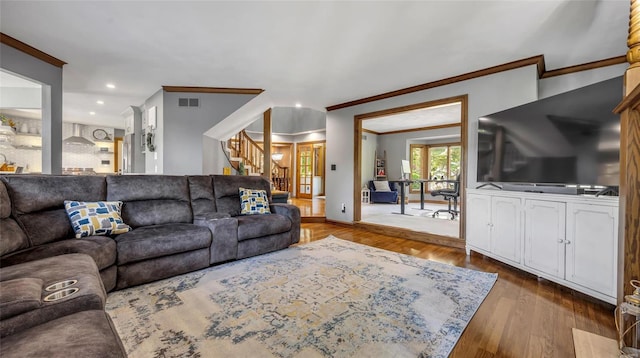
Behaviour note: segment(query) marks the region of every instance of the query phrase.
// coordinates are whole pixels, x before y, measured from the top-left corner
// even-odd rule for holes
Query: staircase
[[[244,168],[244,175],[262,175],[264,167],[264,150],[248,136],[244,130],[243,130],[227,140],[227,146],[230,156],[230,164],[236,171],[241,172],[240,168]],[[288,168],[280,166],[277,162],[271,160],[271,180],[275,190],[290,191],[290,179],[288,175]]]

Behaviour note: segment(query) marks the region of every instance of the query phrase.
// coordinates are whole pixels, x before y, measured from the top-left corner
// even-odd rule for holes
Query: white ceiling
[[[265,89],[277,106],[292,106],[296,103],[316,109],[461,74],[536,55],[544,54],[548,70],[619,56],[625,54],[629,8],[629,0],[572,1],[560,0],[536,1],[416,1],[299,2],[245,1],[231,2],[209,1],[2,1],[0,5],[0,31],[64,61],[64,87],[63,120],[123,127],[121,112],[129,105],[139,105],[164,85],[257,88]],[[118,87],[111,91],[104,86],[109,81]],[[102,99],[105,105],[95,104]]]
[[[394,131],[430,127],[449,124],[461,123],[461,106],[460,102],[452,103],[402,112],[387,116],[364,120],[362,123],[362,128],[379,133],[384,133]]]

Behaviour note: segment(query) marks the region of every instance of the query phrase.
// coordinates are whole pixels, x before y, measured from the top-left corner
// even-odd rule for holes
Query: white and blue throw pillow
[[[123,234],[131,230],[131,227],[124,223],[120,214],[122,205],[121,201],[82,202],[78,201],[64,201],[65,208],[76,236],[78,238],[90,236]]]
[[[241,202],[241,215],[269,214],[271,213],[270,211],[268,198],[266,190],[258,190],[242,188],[239,188],[239,194]]]

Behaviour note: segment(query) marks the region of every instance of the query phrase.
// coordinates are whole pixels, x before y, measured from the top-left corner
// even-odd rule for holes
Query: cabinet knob
[[[565,240],[559,239],[558,238],[558,243],[563,243],[564,241]]]
[[[571,241],[567,240],[564,242],[567,244],[571,244]]]

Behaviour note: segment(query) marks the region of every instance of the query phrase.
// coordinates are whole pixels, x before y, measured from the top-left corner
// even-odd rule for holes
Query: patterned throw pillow
[[[77,238],[90,236],[120,234],[125,233],[131,230],[130,226],[124,223],[120,214],[122,205],[122,201],[87,202],[71,201],[64,201],[65,208],[70,221]]]
[[[268,198],[265,190],[256,190],[243,188],[239,188],[239,192],[241,203],[241,215],[268,214],[272,213],[270,211]]]

